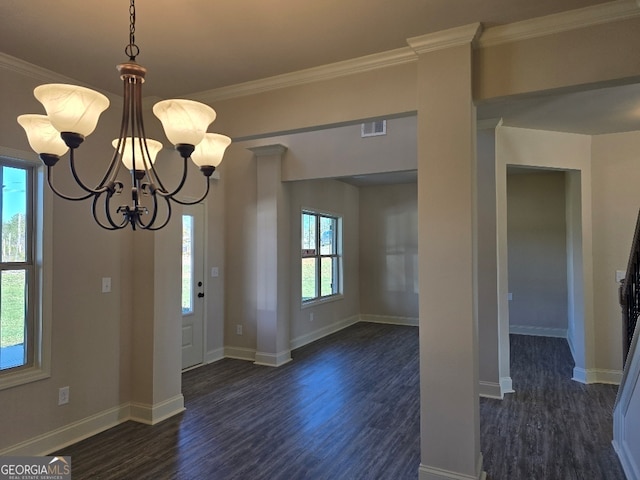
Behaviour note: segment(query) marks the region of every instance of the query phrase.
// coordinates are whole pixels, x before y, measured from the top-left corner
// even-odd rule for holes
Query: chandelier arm
[[[155,219],[157,215],[158,207],[157,202],[157,198],[154,194],[154,211],[153,215],[152,220],[145,224],[138,218],[138,223],[141,227],[143,229],[151,231],[155,231],[159,230],[163,228],[167,225],[171,218],[172,210],[171,205],[168,198],[162,196],[166,203],[168,212],[166,218],[162,224],[157,226],[153,226]]]
[[[170,199],[179,204],[187,206],[190,205],[194,205],[203,201],[207,196],[209,192],[210,188],[210,178],[205,176],[206,180],[206,189],[204,193],[199,199],[192,201],[183,201],[178,199],[174,197],[169,197]]]
[[[107,192],[108,197],[105,200],[105,210],[109,224],[109,225],[103,223],[99,218],[97,214],[97,202],[101,195],[95,195],[92,204],[92,214],[95,221],[101,228],[112,231],[124,228],[127,224],[126,218],[122,225],[117,225],[112,219],[107,205],[111,195]]]
[[[162,188],[157,191],[161,196],[173,199],[174,195],[176,195],[183,187],[185,183],[187,177],[188,169],[188,159],[191,157],[183,157],[183,170],[181,179],[177,187],[171,192],[169,192],[161,185]],[[157,174],[154,167],[152,165],[152,169],[155,177],[157,180]]]
[[[147,138],[142,113],[142,100],[141,89],[138,89],[134,97],[135,103],[135,107],[140,114],[135,117],[135,120],[140,137],[144,139],[143,146],[144,144],[144,150],[150,162],[143,162],[146,175],[149,180],[150,185],[153,189],[165,194],[168,192],[155,168],[154,163],[150,161],[151,157],[146,140]],[[184,175],[182,183],[184,183],[185,176]]]
[[[78,186],[90,194],[89,196],[92,195],[100,194],[108,190],[108,187],[104,186],[103,184],[99,184],[96,189],[92,189],[86,186],[84,182],[80,179],[75,168],[75,161],[74,156],[75,148],[70,149],[69,163],[72,174]],[[89,198],[88,196],[85,198]]]
[[[52,167],[47,165],[47,182],[53,193],[59,197],[66,200],[75,201],[80,201],[85,200],[89,198],[93,195],[96,194],[92,192],[82,196],[76,197],[72,197],[64,194],[58,191],[54,186],[52,180]]]

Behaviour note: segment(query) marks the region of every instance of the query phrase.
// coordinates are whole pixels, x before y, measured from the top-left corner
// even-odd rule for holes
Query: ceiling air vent
[[[361,133],[361,137],[369,137],[373,136],[386,135],[386,120],[379,120],[370,122],[362,123]]]

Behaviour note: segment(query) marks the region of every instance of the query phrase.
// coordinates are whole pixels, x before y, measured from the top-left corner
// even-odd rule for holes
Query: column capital
[[[248,148],[248,150],[252,151],[256,157],[273,156],[277,155],[281,156],[287,151],[287,147],[281,144],[271,144],[273,145],[268,145],[252,147]]]
[[[479,37],[482,31],[482,26],[480,22],[466,25],[428,34],[423,35],[407,39],[407,43],[418,55],[434,51],[475,42]]]

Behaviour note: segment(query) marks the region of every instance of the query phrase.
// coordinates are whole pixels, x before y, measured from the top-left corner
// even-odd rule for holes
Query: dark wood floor
[[[93,478],[111,479],[256,480],[334,480],[371,479],[390,480],[417,479],[419,462],[419,406],[418,343],[417,328],[361,323],[294,351],[294,361],[280,368],[260,367],[244,361],[226,359],[183,374],[183,389],[187,411],[154,427],[128,422],[56,453],[72,456],[73,480]],[[615,386],[584,386],[571,381],[562,341],[537,337],[513,337],[512,351],[514,384],[517,392],[503,401],[481,400],[481,440],[486,470],[492,480],[624,479],[611,445],[611,410],[615,396]]]

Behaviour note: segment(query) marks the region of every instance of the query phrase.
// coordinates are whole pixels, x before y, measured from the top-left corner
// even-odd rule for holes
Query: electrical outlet
[[[243,335],[242,325],[241,324],[237,324],[239,325],[236,325],[236,334],[239,335]]]
[[[67,386],[59,388],[58,405],[62,405],[70,403],[69,402],[69,386]]]

